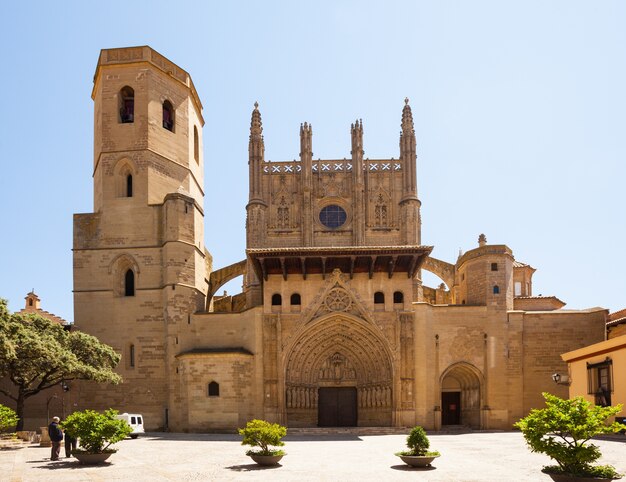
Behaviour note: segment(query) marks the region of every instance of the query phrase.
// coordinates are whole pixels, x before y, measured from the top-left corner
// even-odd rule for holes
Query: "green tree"
[[[287,428],[278,424],[256,419],[247,422],[246,427],[238,430],[239,434],[243,436],[242,445],[249,445],[253,447],[259,447],[259,451],[249,450],[246,455],[283,455],[284,451],[277,449],[270,449],[270,446],[284,446],[284,442],[281,439],[287,434]]]
[[[122,378],[113,371],[120,360],[120,355],[109,346],[100,342],[97,338],[79,331],[68,331],[61,325],[38,315],[27,315],[11,314],[8,310],[6,300],[0,298],[0,378],[8,379],[13,386],[0,386],[0,392],[16,402],[16,411],[19,418],[16,430],[23,430],[23,419],[25,400],[42,391],[71,380],[88,380],[118,384]]]
[[[61,424],[63,429],[74,437],[80,439],[80,444],[84,452],[89,453],[101,453],[107,450],[109,446],[126,438],[133,430],[131,426],[124,420],[120,420],[116,418],[118,411],[111,409],[107,409],[103,414],[92,410],[86,410],[79,412],[75,412],[68,416],[65,421]]]
[[[15,427],[19,420],[14,410],[9,407],[0,404],[0,433],[5,431],[8,429]]]
[[[547,403],[545,408],[532,410],[527,416],[513,425],[520,429],[532,452],[544,453],[557,462],[558,467],[550,466],[545,468],[545,472],[562,472],[576,475],[599,476],[610,476],[616,473],[612,466],[596,466],[590,465],[602,456],[597,445],[587,443],[596,435],[616,432],[626,427],[616,422],[608,425],[607,420],[621,411],[622,405],[611,407],[596,406],[581,397],[565,400],[548,393],[542,393]]]

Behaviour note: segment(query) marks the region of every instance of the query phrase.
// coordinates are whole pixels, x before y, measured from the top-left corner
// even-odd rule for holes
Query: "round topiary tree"
[[[622,406],[608,407],[595,406],[582,397],[565,400],[548,393],[543,393],[546,403],[546,408],[532,410],[528,416],[515,423],[514,427],[519,428],[532,452],[541,452],[553,459],[559,465],[543,467],[543,472],[550,474],[570,474],[576,476],[614,478],[621,477],[611,465],[599,466],[591,464],[601,457],[599,447],[588,442],[594,436],[607,433],[613,433],[626,428],[626,426],[615,422],[608,425],[607,420],[621,411]]]
[[[265,456],[280,455],[284,455],[284,451],[279,449],[271,449],[270,446],[284,446],[284,442],[281,439],[287,434],[287,428],[278,424],[256,419],[248,422],[245,428],[238,430],[238,433],[243,436],[242,445],[248,445],[259,448],[259,450],[248,450],[245,455],[260,455]]]
[[[406,444],[409,450],[397,453],[396,455],[407,456],[427,456],[432,457],[441,455],[436,451],[429,451],[430,443],[425,431],[421,426],[415,426],[407,437]]]

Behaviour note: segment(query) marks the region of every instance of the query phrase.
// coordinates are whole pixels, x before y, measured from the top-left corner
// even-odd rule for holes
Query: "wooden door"
[[[460,401],[461,399],[461,392],[442,392],[442,425],[459,425],[461,422],[460,412],[461,413]]]
[[[325,387],[318,390],[318,426],[324,427],[337,426],[335,427],[353,426],[357,426],[357,391],[355,387]]]

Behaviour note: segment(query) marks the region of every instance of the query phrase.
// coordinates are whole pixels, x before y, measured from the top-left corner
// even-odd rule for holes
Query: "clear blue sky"
[[[403,98],[411,99],[418,144],[418,186],[422,207],[422,243],[435,246],[433,256],[454,263],[459,251],[474,248],[482,231],[491,243],[508,244],[518,260],[535,266],[534,294],[556,295],[573,308],[603,306],[613,311],[626,307],[624,186],[626,170],[626,1],[355,1],[295,2],[122,1],[93,2],[1,2],[3,27],[0,31],[2,114],[0,118],[1,175],[0,296],[9,299],[12,311],[22,308],[24,295],[34,287],[46,309],[73,321],[72,280],[72,214],[92,211],[93,106],[90,96],[99,49],[147,44],[190,72],[204,105],[206,243],[218,268],[243,259],[245,246],[245,206],[247,199],[247,142],[251,108],[258,99],[263,118],[267,160],[298,158],[300,122],[312,122],[314,158],[350,157],[350,122],[363,118],[365,157],[398,157],[398,139]]]

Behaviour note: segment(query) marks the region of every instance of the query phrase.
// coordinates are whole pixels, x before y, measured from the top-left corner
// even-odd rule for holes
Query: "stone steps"
[[[336,434],[355,435],[405,435],[409,433],[411,429],[410,427],[303,427],[291,428],[288,428],[288,435],[332,435]]]

